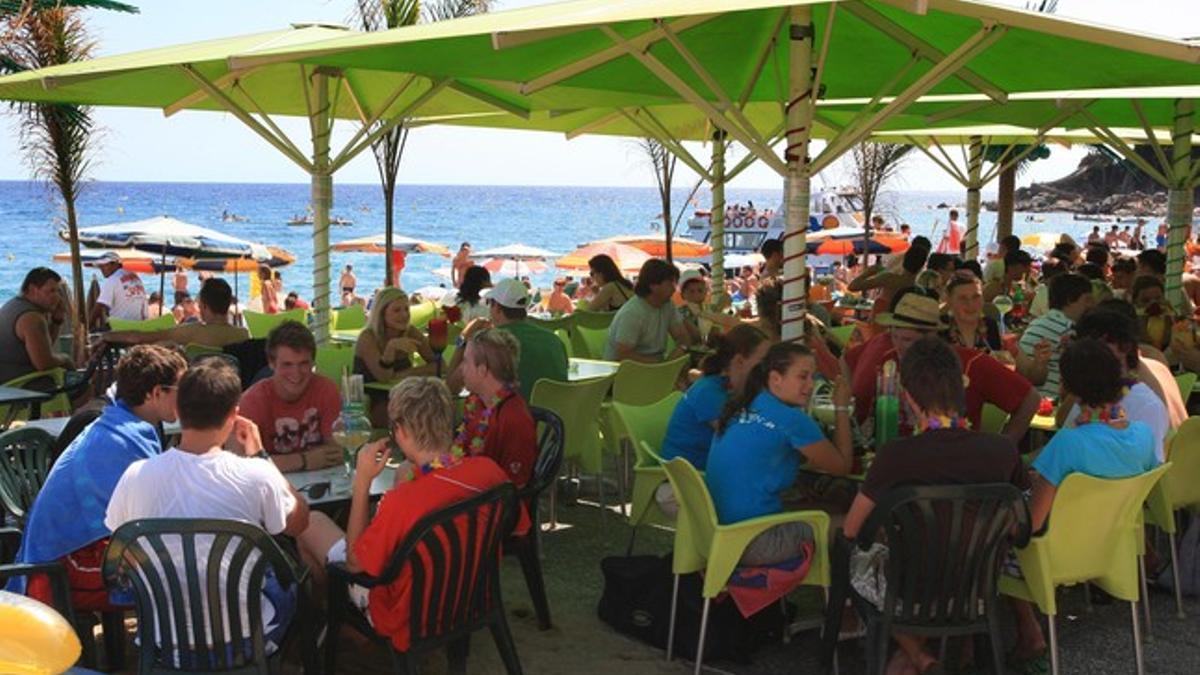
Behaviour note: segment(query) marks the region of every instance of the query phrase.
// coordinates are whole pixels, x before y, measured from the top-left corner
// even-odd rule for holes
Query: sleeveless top
[[[32,363],[24,343],[16,334],[16,323],[20,317],[31,311],[44,312],[42,308],[22,296],[18,296],[11,299],[0,308],[0,384],[37,370]]]
[[[604,311],[616,311],[627,301],[632,297],[633,291],[622,284],[618,282],[608,282],[622,295],[622,303],[614,305],[612,299],[610,298],[608,307]]]

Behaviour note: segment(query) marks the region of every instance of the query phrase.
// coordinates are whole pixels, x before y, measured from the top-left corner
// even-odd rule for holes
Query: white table
[[[569,358],[568,380],[572,382],[611,375],[617,371],[620,364],[612,361],[577,358]]]
[[[296,489],[318,483],[328,482],[331,486],[321,498],[314,499],[306,491],[302,493],[310,505],[320,505],[351,500],[352,478],[346,474],[344,466],[339,465],[323,469],[286,473],[284,474]],[[395,478],[395,467],[390,465],[372,481],[370,493],[372,497],[381,496],[393,486]]]

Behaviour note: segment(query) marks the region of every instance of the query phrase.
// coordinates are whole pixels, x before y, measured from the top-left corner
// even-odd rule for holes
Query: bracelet
[[[849,413],[853,411],[853,407],[849,405],[842,406],[836,405],[832,409],[837,413],[842,412]]]

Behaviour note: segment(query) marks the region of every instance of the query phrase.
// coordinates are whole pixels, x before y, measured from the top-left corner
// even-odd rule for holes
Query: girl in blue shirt
[[[703,374],[687,391],[674,410],[669,422],[660,454],[665,461],[682,456],[700,471],[705,471],[709,452],[718,420],[731,392],[741,392],[751,369],[763,359],[770,346],[767,336],[753,325],[743,324],[732,328],[725,336],[720,336],[716,351],[705,358],[701,366]]]
[[[803,459],[814,469],[836,475],[846,475],[852,467],[852,445],[850,419],[850,390],[844,379],[839,378],[834,395],[836,418],[836,445],[824,437],[816,424],[804,411],[812,392],[816,363],[812,353],[801,344],[781,343],[772,346],[760,363],[751,370],[742,393],[731,398],[718,422],[717,435],[710,450],[705,478],[720,522],[724,524],[783,512],[781,493],[794,483]],[[778,526],[759,535],[746,549],[740,562],[749,565],[771,565],[797,556],[804,541],[812,539],[812,533],[806,524],[791,523]]]

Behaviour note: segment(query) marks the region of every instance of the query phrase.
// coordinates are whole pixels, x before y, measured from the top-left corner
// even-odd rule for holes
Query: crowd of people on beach
[[[601,359],[655,363],[688,357],[660,453],[665,461],[681,457],[703,472],[720,523],[728,524],[796,508],[810,497],[801,471],[841,477],[862,469],[863,431],[888,414],[889,435],[869,441],[874,453],[856,496],[825,507],[852,538],[888,489],[907,484],[1011,483],[1028,494],[1034,529],[1048,521],[1056,490],[1071,472],[1114,479],[1139,474],[1166,460],[1164,440],[1187,418],[1187,395],[1176,387],[1172,369],[1200,372],[1194,308],[1200,304],[1200,277],[1186,271],[1181,302],[1169,303],[1164,251],[1092,241],[1081,247],[1066,237],[1038,260],[1013,236],[1002,238],[984,265],[961,255],[962,245],[948,232],[943,252],[918,235],[903,253],[863,268],[850,256],[824,280],[803,281],[809,303],[798,340],[784,340],[782,241],[764,242],[762,266],[740,270],[725,289],[712,289],[708,269],[681,270],[664,259],[650,258],[631,280],[606,254],[590,258],[586,278],[560,277],[544,295],[521,278],[494,279],[470,260],[466,242],[452,263],[452,293],[434,311],[458,327],[449,359],[430,326],[417,327],[413,309],[425,301],[391,285],[374,291],[353,347],[353,372],[370,384],[367,414],[379,437],[357,452],[347,518],[339,522],[315,510],[283,474],[328,469],[347,461],[332,432],[345,404],[344,384],[313,371],[320,347],[304,321],[282,321],[256,342],[238,320],[232,288],[222,278],[206,277],[193,300],[185,272],[174,276],[176,325],[156,330],[120,330],[120,321],[152,319],[155,302],[116,256],[101,259],[102,282],[88,326],[103,327],[91,348],[120,350],[111,391],[80,389],[54,465],[27,517],[20,561],[65,563],[76,609],[113,609],[97,564],[114,530],[130,520],[153,517],[242,519],[294,540],[319,589],[328,563],[378,576],[395,547],[420,518],[507,481],[521,488],[530,481],[538,450],[530,399],[538,380],[568,381],[569,361],[564,340],[530,317],[534,310],[557,318],[579,310],[611,316]],[[54,349],[73,315],[62,278],[50,269],[30,270],[19,295],[0,308],[0,323],[14,327],[0,335],[0,381],[84,366],[88,344],[67,355]],[[352,589],[352,600],[400,650],[409,643],[409,576],[385,586]],[[751,540],[740,561],[765,567],[812,554],[814,532],[806,525],[789,522]],[[1019,632],[1012,659],[1026,665],[1044,661],[1046,645],[1032,604],[1013,602]],[[890,673],[929,673],[938,660],[918,636],[897,635]],[[266,313],[301,307],[294,299],[279,303],[278,273],[260,268],[262,308]],[[371,516],[372,485],[385,470],[393,447],[404,457],[385,499]],[[267,598],[274,610],[263,614],[268,640],[282,635],[296,606]],[[1028,429],[1038,412],[1056,415],[1058,432],[1040,448]],[[228,356],[247,344],[261,352],[265,368],[248,376]],[[348,264],[338,280],[344,307],[359,304],[357,276]],[[678,511],[677,496],[665,482],[654,497],[665,514]],[[828,386],[830,416],[814,413],[815,390]],[[36,576],[24,591],[49,601],[47,580]],[[161,426],[176,421],[181,429],[173,445],[164,446]],[[878,407],[882,395],[898,392],[899,405],[889,414]],[[1000,410],[1004,423],[988,428],[987,406]],[[523,507],[517,537],[531,527]],[[185,345],[218,352],[183,355]],[[53,389],[50,379],[22,385]]]

